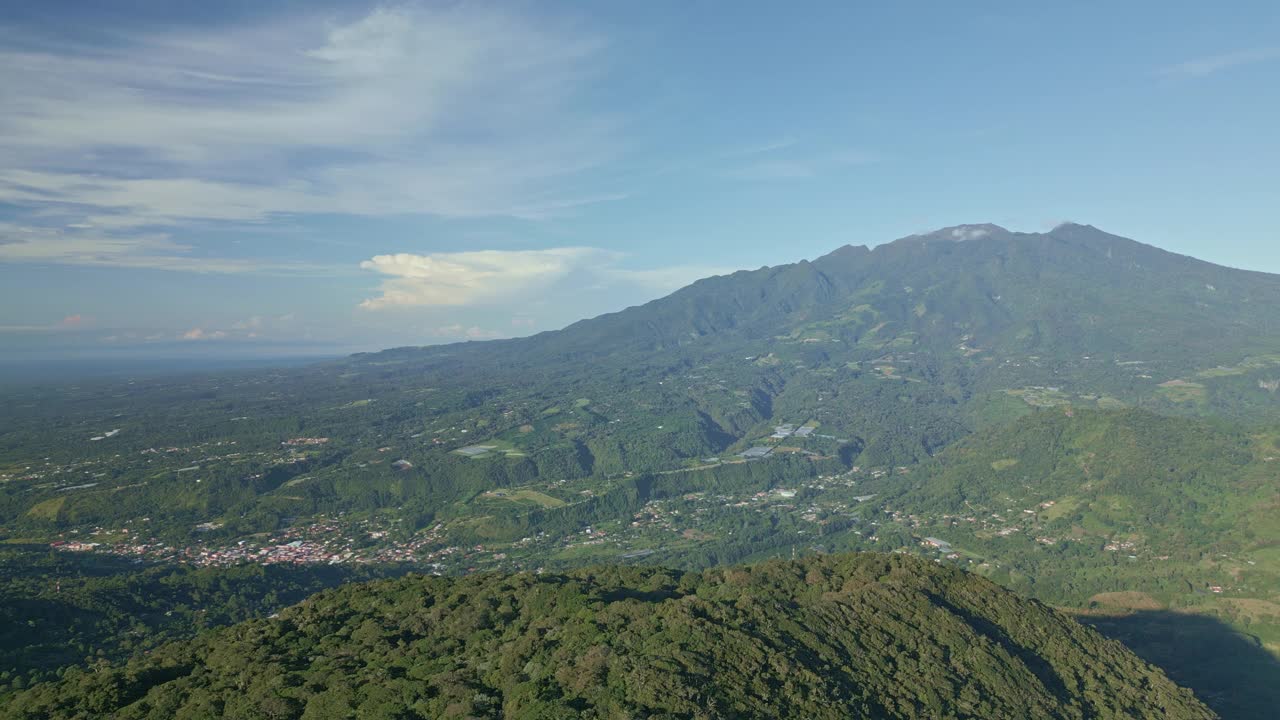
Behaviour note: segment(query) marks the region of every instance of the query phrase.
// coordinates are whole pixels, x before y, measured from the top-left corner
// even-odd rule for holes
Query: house
[[[950,543],[935,537],[927,537],[923,539],[923,544],[937,549],[944,553],[951,553],[951,548]]]

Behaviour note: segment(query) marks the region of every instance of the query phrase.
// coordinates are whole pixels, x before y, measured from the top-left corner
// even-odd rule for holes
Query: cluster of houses
[[[156,561],[180,562],[197,566],[226,566],[244,563],[269,564],[321,564],[402,562],[433,563],[440,562],[462,551],[459,547],[441,547],[443,526],[439,525],[404,542],[388,542],[386,530],[372,530],[367,522],[349,524],[330,519],[323,519],[313,524],[285,529],[260,542],[241,540],[227,546],[199,545],[177,547],[152,540],[114,544],[61,540],[49,544],[54,550],[70,552],[98,551]],[[359,547],[354,538],[362,534],[381,541],[375,547]],[[207,533],[221,525],[216,523],[202,523],[196,530]]]

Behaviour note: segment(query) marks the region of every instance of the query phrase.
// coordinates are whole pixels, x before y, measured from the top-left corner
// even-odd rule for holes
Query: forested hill
[[[270,619],[251,621],[166,647],[126,665],[67,675],[16,697],[0,713],[7,718],[117,717],[410,718],[472,717],[879,718],[983,717],[988,718],[1214,718],[1194,696],[1120,646],[1039,603],[1022,599],[981,578],[909,557],[864,554],[828,556],[682,574],[655,568],[595,568],[562,574],[481,574],[459,578],[414,577],[339,588],[322,593]]]

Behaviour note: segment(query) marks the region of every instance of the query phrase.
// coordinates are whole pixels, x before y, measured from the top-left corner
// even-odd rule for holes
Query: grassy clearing
[[[538,491],[529,489],[520,489],[518,490],[495,490],[482,493],[479,497],[484,499],[514,502],[524,504],[534,504],[544,508],[562,507],[568,504],[564,501]]]
[[[1237,366],[1219,366],[1196,372],[1196,377],[1208,379],[1243,375],[1254,370],[1280,365],[1280,355],[1263,355],[1247,358]]]
[[[1081,499],[1073,496],[1068,496],[1056,500],[1054,505],[1044,510],[1041,516],[1047,521],[1053,521],[1063,517],[1075,511],[1081,503]]]
[[[293,487],[312,479],[315,476],[304,475],[287,481],[280,487],[285,488]]]
[[[1035,407],[1053,407],[1071,404],[1071,396],[1055,388],[1041,387],[1026,387],[1007,390],[1008,394],[1020,398],[1028,405]]]
[[[56,521],[59,514],[67,499],[65,495],[58,497],[43,501],[34,505],[27,511],[27,515],[33,517],[50,521]]]
[[[487,459],[499,454],[504,454],[508,457],[523,457],[525,454],[521,448],[508,441],[497,438],[491,438],[476,444],[454,450],[453,453],[465,456],[474,459]]]
[[[1202,384],[1181,379],[1175,379],[1160,384],[1157,389],[1166,399],[1176,403],[1204,403],[1207,398],[1206,387]]]

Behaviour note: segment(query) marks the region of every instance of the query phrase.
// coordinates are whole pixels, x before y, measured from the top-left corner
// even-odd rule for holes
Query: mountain
[[[701,280],[658,301],[501,346],[532,359],[602,357],[633,351],[709,346],[704,355],[716,355],[716,344],[786,339],[845,343],[839,352],[856,357],[888,349],[932,352],[985,364],[998,354],[1038,355],[1073,367],[1086,355],[1190,371],[1203,363],[1239,360],[1241,356],[1275,351],[1280,323],[1269,310],[1280,298],[1280,276],[1225,268],[1168,252],[1083,225],[1065,224],[1047,233],[1015,233],[993,225],[962,225],[869,248],[846,246],[815,260]],[[454,346],[444,352],[466,354],[466,346]]]
[[[1273,334],[1277,327],[1264,305],[1279,298],[1280,286],[1274,276],[1220,267],[1080,225],[1064,224],[1047,233],[1014,233],[993,225],[957,226],[880,245],[874,248],[846,246],[816,260],[706,279],[644,306],[578,323],[561,332],[542,335],[529,344],[566,353],[590,347],[611,352],[630,343],[642,347],[668,347],[727,332],[758,338],[776,337],[782,329],[843,317],[838,336],[856,343],[868,327],[884,321],[898,324],[884,340],[910,333],[921,336],[911,343],[953,352],[961,337],[970,336],[972,347],[1047,352],[1066,344],[1073,355],[1082,343],[1103,343],[1094,352],[1147,352],[1154,349],[1148,326],[1163,321],[1199,331],[1183,339],[1208,349],[1212,340],[1244,340],[1249,333]],[[882,315],[868,326],[844,315],[850,299],[859,299]],[[595,339],[612,340],[600,346]]]
[[[604,385],[622,393],[651,391],[666,376],[715,377],[734,393],[719,392],[708,383],[661,404],[684,404],[678,412],[697,423],[679,428],[683,443],[657,462],[721,452],[736,441],[767,430],[781,412],[816,412],[822,395],[837,436],[856,436],[873,452],[872,462],[916,461],[982,423],[1036,406],[1070,401],[1107,407],[1138,406],[1169,413],[1208,414],[1255,419],[1280,414],[1280,321],[1273,310],[1280,301],[1280,276],[1220,267],[1080,225],[1066,224],[1046,233],[1013,233],[993,225],[957,226],[868,248],[847,246],[815,260],[701,280],[660,300],[526,339],[394,351],[355,358],[344,366],[348,372],[381,372],[400,378],[476,382],[499,399],[533,381],[550,403],[558,396],[598,397]],[[633,430],[618,448],[605,427],[579,433],[597,441],[604,455],[623,454],[640,439]],[[880,412],[888,394],[909,397],[907,409]],[[671,428],[655,414],[651,427]]]
[[[908,557],[865,554],[821,557],[684,574],[660,569],[599,568],[560,574],[483,574],[462,578],[413,577],[329,590],[266,620],[251,621],[156,650],[150,657],[88,673],[75,673],[12,698],[0,716],[12,718],[220,716],[254,718],[409,717],[603,718],[607,717],[870,718],[969,717],[1072,718],[1098,717],[1209,718],[1215,715],[1192,696],[1119,645],[1038,603],[1026,601],[975,576]]]

